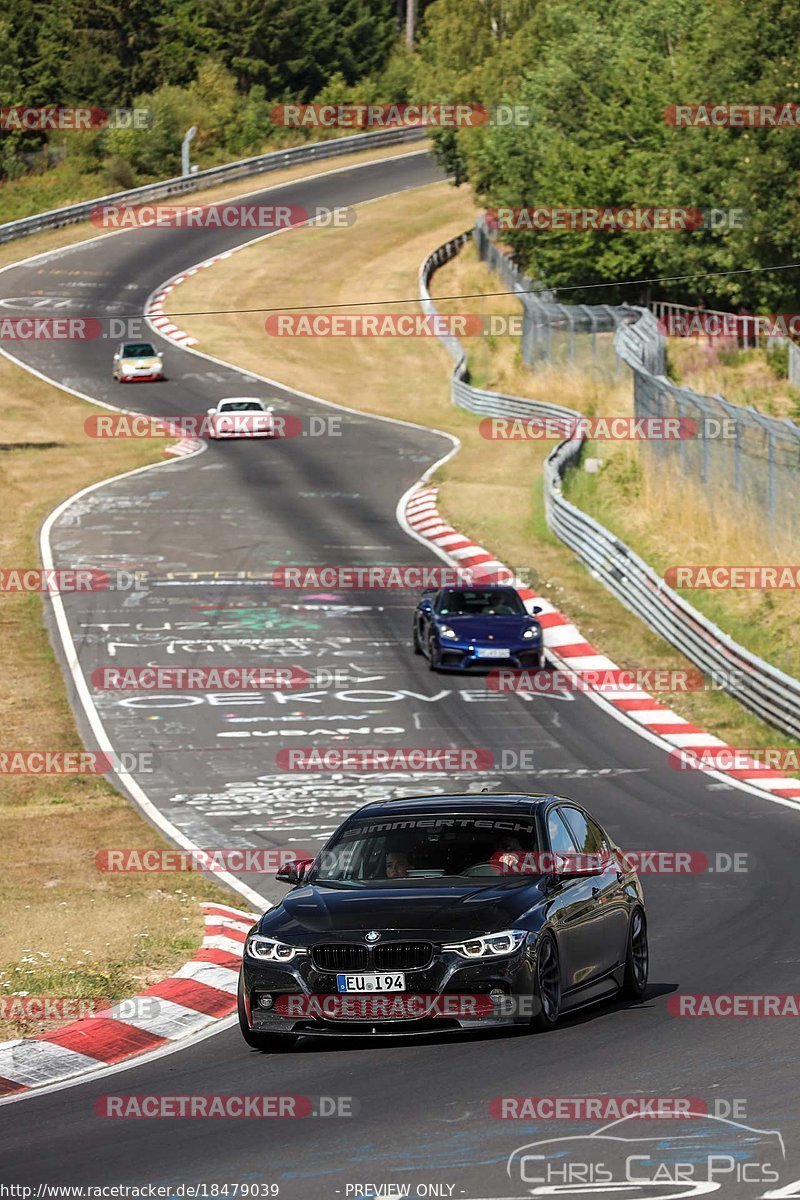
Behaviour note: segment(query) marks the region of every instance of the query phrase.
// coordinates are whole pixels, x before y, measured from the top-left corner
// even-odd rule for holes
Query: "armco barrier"
[[[544,471],[545,505],[548,525],[575,552],[607,589],[640,619],[709,675],[724,681],[724,689],[763,720],[800,739],[800,682],[743,648],[676,593],[650,566],[608,530],[563,497],[562,484],[565,471],[578,463],[584,443],[580,436],[560,442],[547,458]],[[569,418],[579,416],[575,411],[541,401],[500,394],[473,387],[469,382],[465,350],[457,338],[450,336],[442,339],[455,362],[450,388],[454,403],[472,412],[490,415]],[[424,312],[434,315],[438,311],[428,289],[434,271],[455,256],[472,235],[469,230],[440,247],[425,259],[419,273],[420,301]],[[636,337],[637,324],[619,329],[616,337],[643,349],[651,339]],[[652,315],[642,308],[639,319],[646,324],[654,321]]]
[[[451,382],[451,392],[453,400],[458,406],[473,412],[487,415],[528,417],[533,416],[563,418],[567,416],[579,417],[578,412],[545,402],[517,397],[477,388],[469,383],[465,350],[457,338],[451,334],[440,338],[455,361]],[[421,306],[427,314],[434,315],[438,312],[428,289],[430,279],[436,269],[454,257],[465,243],[472,237],[472,231],[468,230],[437,249],[423,262],[419,275],[419,287]]]
[[[0,225],[0,243],[43,231],[87,220],[93,209],[101,205],[114,205],[128,203],[149,203],[172,196],[197,191],[200,187],[269,172],[297,164],[340,156],[359,150],[423,139],[428,135],[425,129],[404,128],[349,136],[268,153],[200,171],[188,176],[177,177],[121,192],[103,196]]]

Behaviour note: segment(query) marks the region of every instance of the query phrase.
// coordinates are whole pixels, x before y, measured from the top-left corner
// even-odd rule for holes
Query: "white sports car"
[[[272,406],[267,406],[261,399],[249,397],[235,397],[220,400],[217,406],[208,410],[208,436],[213,439],[244,437],[275,437],[275,431]]]

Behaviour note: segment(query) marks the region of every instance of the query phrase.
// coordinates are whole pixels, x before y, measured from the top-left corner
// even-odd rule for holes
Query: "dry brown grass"
[[[450,359],[441,347],[430,339],[270,338],[263,331],[263,314],[243,313],[212,317],[180,316],[180,323],[199,339],[199,348],[292,386],[361,410],[405,418],[451,431],[462,440],[462,451],[439,472],[441,507],[448,519],[523,573],[578,624],[587,637],[623,666],[686,669],[687,661],[639,623],[599,585],[545,525],[540,472],[546,448],[537,443],[488,441],[478,435],[478,418],[453,407],[449,397]],[[193,277],[170,295],[168,310],[173,314],[237,307],[281,306],[287,308],[342,303],[354,312],[367,300],[383,300],[380,310],[392,311],[396,300],[417,296],[417,270],[426,253],[471,224],[477,211],[467,192],[439,184],[362,207],[354,230],[305,230],[268,239]],[[520,366],[511,340],[485,361],[485,377],[497,388],[538,397],[585,411],[610,414],[631,412],[631,402],[620,380],[587,379],[576,372],[529,373]],[[705,692],[662,697],[688,718],[737,745],[771,745],[783,740],[723,694]],[[498,290],[496,279],[467,252],[435,275],[433,293],[438,296]],[[453,311],[508,311],[515,302],[507,297],[475,302],[440,302],[441,309]],[[472,354],[485,354],[482,340],[472,338]]]
[[[788,533],[773,544],[766,543],[763,529],[743,505],[719,503],[710,506],[707,491],[675,466],[660,466],[657,472],[648,470],[649,448],[634,442],[590,446],[587,452],[605,463],[599,474],[574,473],[568,482],[567,496],[614,531],[662,574],[670,565],[689,564],[782,565],[796,561],[796,549]],[[713,591],[698,589],[681,592],[686,598],[741,643],[792,676],[800,676],[800,598],[795,590],[739,590]]]
[[[707,338],[672,338],[668,350],[671,376],[686,386],[705,394],[721,394],[733,404],[754,408],[763,415],[798,420],[800,416],[800,391],[775,371],[775,360],[784,352],[778,351],[775,356],[765,349],[741,351],[730,340]]]
[[[163,846],[167,844],[100,776],[4,776],[0,798],[0,842],[3,846],[0,900],[6,919],[0,928],[0,996],[21,991],[50,996],[88,996],[117,999],[178,967],[202,936],[202,919],[195,898],[230,899],[230,894],[196,876],[116,876],[99,873],[94,862],[98,848],[118,846]],[[0,527],[0,562],[9,567],[36,567],[39,563],[37,536],[40,523],[59,501],[92,481],[161,459],[162,443],[129,441],[92,442],[84,436],[83,421],[96,409],[57,390],[0,357],[0,443],[53,443],[40,449],[0,450],[0,507],[7,517]],[[61,672],[44,627],[42,595],[7,593],[0,596],[0,715],[4,749],[81,749],[81,745],[65,694]],[[42,1026],[0,1021],[0,1037],[36,1032]]]

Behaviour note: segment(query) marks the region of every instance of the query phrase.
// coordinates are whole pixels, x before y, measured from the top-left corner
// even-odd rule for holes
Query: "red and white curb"
[[[164,305],[169,295],[175,287],[200,271],[228,258],[249,244],[243,243],[197,264],[181,274],[173,278],[151,297],[145,308],[144,315],[160,335],[184,347],[196,345],[198,340],[176,325],[164,312]]]
[[[173,975],[147,988],[141,995],[53,1031],[26,1038],[0,1043],[0,1096],[8,1096],[75,1077],[145,1054],[193,1034],[235,1011],[239,968],[246,935],[258,917],[225,905],[203,903],[205,925],[203,941],[195,956]]]
[[[201,439],[184,437],[175,443],[165,448],[163,452],[166,455],[170,455],[178,457],[184,457],[195,453],[204,447],[204,443]]]
[[[508,577],[508,569],[486,550],[444,522],[438,512],[436,487],[423,486],[410,494],[405,505],[405,518],[413,531],[445,553],[458,567],[470,568],[474,579],[496,580],[498,572],[502,571],[504,580]],[[693,724],[655,699],[646,690],[622,688],[612,690],[603,687],[599,693],[604,701],[628,719],[677,749],[697,747],[727,747],[727,743]],[[536,617],[541,622],[546,650],[559,665],[572,670],[619,670],[616,664],[585,640],[577,627],[544,598],[539,596],[520,580],[514,582],[528,610],[537,605],[542,611]],[[761,767],[752,759],[752,765],[726,771],[719,768],[713,771],[714,776],[727,776],[764,790],[772,796],[790,799],[800,798],[800,779],[789,777],[778,770]]]

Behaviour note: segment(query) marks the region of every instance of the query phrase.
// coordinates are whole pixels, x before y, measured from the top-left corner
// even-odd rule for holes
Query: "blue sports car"
[[[452,586],[424,593],[415,610],[412,637],[415,652],[428,658],[431,670],[467,670],[471,668],[503,665],[526,670],[542,669],[545,663],[541,624],[526,609],[517,591],[509,586],[470,587]],[[534,614],[542,610],[533,607]]]

